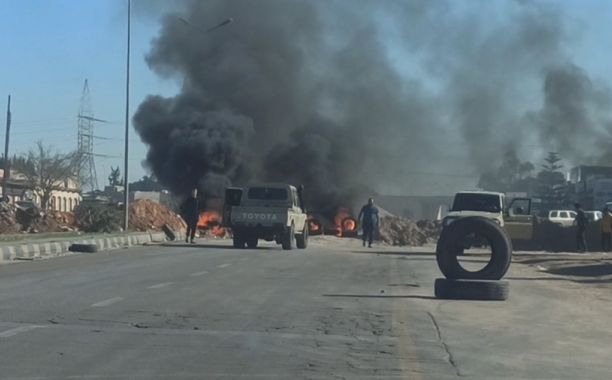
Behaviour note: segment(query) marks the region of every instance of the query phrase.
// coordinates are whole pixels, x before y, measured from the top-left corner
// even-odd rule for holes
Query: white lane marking
[[[116,297],[112,298],[95,303],[90,306],[92,307],[103,307],[108,306],[121,301],[125,298],[122,297]]]
[[[33,330],[39,328],[44,328],[47,326],[35,325],[28,325],[26,326],[22,326],[7,330],[0,333],[0,338],[6,338],[14,336],[21,333]]]
[[[199,276],[210,273],[207,271],[202,271],[200,272],[192,273],[191,276]]]
[[[248,258],[241,258],[240,261],[244,261],[248,260]]]
[[[231,266],[231,264],[227,263],[219,265],[216,267],[221,268],[225,268],[229,266]]]
[[[164,282],[166,283],[161,283],[153,285],[148,287],[148,289],[157,289],[169,286],[170,285],[174,283],[172,282]]]

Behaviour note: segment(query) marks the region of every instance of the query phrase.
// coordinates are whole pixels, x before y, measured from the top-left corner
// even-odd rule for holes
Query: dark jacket
[[[586,224],[587,226],[588,221],[584,212],[582,209],[578,209],[577,212],[576,219],[575,217],[576,224],[579,230],[583,230],[586,229]]]
[[[197,221],[199,217],[199,211],[198,206],[199,208],[198,200],[197,198],[189,197],[183,203],[181,207],[181,213],[183,217],[187,223]]]
[[[362,226],[365,228],[372,228],[377,226],[379,221],[378,210],[375,206],[367,204],[362,207],[362,208],[358,218],[359,221],[362,218]]]

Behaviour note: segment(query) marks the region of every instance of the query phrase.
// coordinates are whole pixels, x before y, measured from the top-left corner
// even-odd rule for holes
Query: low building
[[[69,178],[58,185],[59,190],[54,190],[51,194],[48,205],[49,209],[57,211],[72,211],[82,200],[80,187],[78,181]],[[28,200],[40,205],[41,203],[41,195],[30,188],[24,175],[12,169],[10,175],[7,181],[7,188],[0,187],[0,197],[6,196],[11,204],[21,201]],[[4,170],[0,169],[0,178],[4,177]]]

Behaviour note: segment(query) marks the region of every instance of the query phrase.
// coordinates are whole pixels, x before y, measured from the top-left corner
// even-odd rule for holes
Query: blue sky
[[[126,19],[121,2],[113,0],[0,0],[0,46],[3,53],[0,62],[0,121],[4,127],[7,95],[12,95],[11,154],[24,152],[39,139],[61,151],[75,150],[77,142],[77,116],[84,79],[88,78],[93,111],[96,117],[110,121],[110,124],[96,124],[95,134],[113,139],[96,141],[95,152],[120,158],[96,158],[96,164],[100,185],[105,184],[111,165],[122,165],[124,128],[125,92]],[[133,17],[132,34],[131,95],[131,114],[146,95],[152,93],[171,94],[176,91],[176,83],[160,79],[151,73],[143,59],[151,40],[158,30],[154,19]],[[141,164],[147,150],[131,128],[130,133],[130,180],[138,179],[146,173]]]
[[[11,138],[11,154],[24,152],[39,139],[61,151],[76,149],[77,121],[76,116],[84,80],[88,78],[94,115],[112,123],[96,125],[96,134],[113,140],[100,140],[95,147],[97,153],[114,156],[118,158],[97,158],[96,163],[100,185],[105,184],[111,165],[122,166],[124,105],[126,9],[124,0],[0,0],[0,48],[2,52],[0,63],[0,125],[4,126],[4,110],[7,95],[12,94],[13,124]],[[560,4],[570,19],[576,37],[573,43],[573,59],[593,76],[611,84],[609,69],[612,65],[612,2],[604,0],[567,0],[554,2]],[[147,94],[171,95],[177,91],[177,84],[171,80],[159,78],[150,71],[144,60],[152,38],[157,34],[159,14],[150,9],[145,16],[135,11],[132,27],[132,50],[131,115]],[[147,150],[130,127],[130,181],[147,174],[141,163]],[[162,7],[153,7],[161,12]]]

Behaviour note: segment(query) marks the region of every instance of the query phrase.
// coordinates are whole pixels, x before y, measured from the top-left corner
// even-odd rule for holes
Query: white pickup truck
[[[448,214],[443,221],[443,228],[459,218],[474,216],[490,219],[494,221],[506,230],[513,241],[530,241],[533,237],[533,230],[534,217],[531,213],[531,199],[527,198],[514,198],[507,207],[504,193],[479,191],[465,191],[457,193],[454,198],[453,204]]]
[[[289,250],[296,246],[301,249],[307,248],[308,232],[307,214],[303,205],[302,190],[287,184],[258,184],[240,188],[231,187],[226,189],[225,196],[223,222],[225,226],[231,229],[233,236],[233,244],[235,248],[244,248],[245,244],[250,248],[256,248],[259,240],[274,241],[282,245],[283,249]]]

